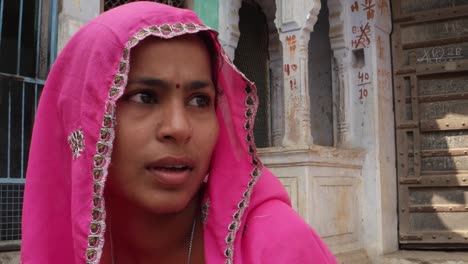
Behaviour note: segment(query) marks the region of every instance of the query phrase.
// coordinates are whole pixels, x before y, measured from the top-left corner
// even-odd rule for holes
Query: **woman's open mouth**
[[[190,168],[188,166],[184,165],[180,165],[178,166],[167,166],[155,167],[151,167],[148,169],[159,170],[165,170],[175,172],[179,171],[190,170]]]
[[[183,157],[165,157],[152,162],[145,166],[146,170],[160,183],[164,185],[181,185],[185,183],[190,177],[191,172],[194,166],[194,161],[190,159]]]

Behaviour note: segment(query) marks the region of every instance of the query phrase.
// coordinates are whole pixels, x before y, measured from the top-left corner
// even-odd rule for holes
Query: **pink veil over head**
[[[253,125],[258,103],[255,86],[233,66],[217,41],[217,33],[203,24],[194,12],[151,2],[134,2],[105,12],[82,28],[68,43],[56,61],[50,73],[43,91],[36,118],[30,150],[23,210],[23,234],[21,260],[23,264],[66,263],[100,263],[104,241],[106,213],[103,194],[113,146],[116,102],[122,94],[126,84],[129,70],[130,50],[146,37],[172,38],[184,34],[191,34],[201,31],[209,32],[220,55],[217,79],[219,91],[217,113],[220,125],[220,134],[213,156],[210,174],[203,200],[205,255],[207,263],[335,263],[334,258],[318,237],[289,206],[289,198],[278,180],[264,168],[257,155],[253,135]]]

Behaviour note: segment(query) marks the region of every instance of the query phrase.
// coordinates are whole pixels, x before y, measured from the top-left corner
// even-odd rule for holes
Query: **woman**
[[[150,2],[135,2],[114,9],[101,15],[78,32],[66,46],[55,63],[42,94],[33,134],[24,202],[23,221],[22,263],[103,263],[107,264],[128,263],[335,263],[334,258],[318,237],[290,207],[287,195],[280,183],[259,161],[253,139],[253,123],[257,106],[255,87],[230,63],[216,39],[216,32],[203,25],[193,12]]]

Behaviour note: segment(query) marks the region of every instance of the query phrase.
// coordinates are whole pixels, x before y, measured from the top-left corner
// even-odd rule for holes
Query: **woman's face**
[[[116,199],[155,213],[175,213],[185,208],[196,193],[209,170],[211,156],[218,138],[218,123],[215,110],[215,87],[212,80],[209,52],[201,39],[194,35],[174,38],[169,40],[153,39],[145,40],[132,50],[128,83],[124,94],[117,104],[117,116],[116,135],[107,189],[112,199]]]

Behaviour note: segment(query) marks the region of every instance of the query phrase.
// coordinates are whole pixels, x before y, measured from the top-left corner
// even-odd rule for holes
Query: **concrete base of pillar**
[[[362,218],[360,209],[362,192],[361,185],[362,165],[364,158],[364,153],[357,149],[340,149],[313,145],[309,146],[281,147],[259,149],[260,158],[267,168],[271,170],[283,184],[290,196],[292,206],[318,233],[334,254],[341,255],[345,261],[341,263],[357,264],[368,263],[361,237],[362,232],[360,222]]]
[[[426,263],[441,264],[463,264],[468,263],[468,252],[453,252],[431,251],[397,251],[397,252],[383,256],[379,263],[386,264],[422,264]]]
[[[2,252],[4,253],[0,253],[0,264],[19,264],[20,256],[19,252]]]
[[[336,254],[336,258],[339,264],[371,264],[371,261],[364,250],[360,250],[358,251],[350,252],[337,255]]]

